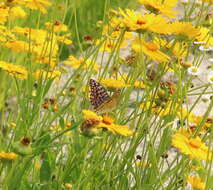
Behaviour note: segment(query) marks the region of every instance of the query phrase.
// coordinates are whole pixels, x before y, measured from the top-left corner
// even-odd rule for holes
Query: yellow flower
[[[0,3],[0,24],[4,24],[6,22],[9,15],[9,8],[8,7],[3,4],[5,3]]]
[[[28,72],[25,67],[18,65],[11,64],[3,61],[0,61],[0,69],[2,69],[6,71],[11,75],[20,79],[27,79],[28,75]]]
[[[118,80],[110,78],[106,79],[102,79],[100,82],[101,84],[107,87],[112,88],[120,88],[129,87],[130,85],[125,83],[123,80]]]
[[[168,42],[165,40],[161,38],[157,38],[155,37],[153,41],[155,42],[153,43],[159,44],[159,46],[171,52],[176,58],[181,59],[181,58],[186,56],[188,51],[188,47],[186,43],[184,42],[176,42],[178,41],[174,42],[175,41]]]
[[[5,27],[6,26],[0,25],[0,41],[5,42],[9,40],[9,41],[12,40],[16,40],[16,38],[14,34],[12,34],[12,32]]]
[[[149,162],[145,161],[138,161],[137,160],[136,165],[140,167],[140,166],[145,167],[150,167],[151,165]]]
[[[109,125],[110,124],[106,124],[102,122],[103,123],[100,123],[95,127],[100,128],[104,128],[114,133],[119,134],[123,136],[132,136],[134,135],[133,131],[131,131],[128,127],[128,126],[119,125],[115,124],[114,123]]]
[[[141,39],[137,38],[133,41],[132,42],[132,48],[135,52],[139,53],[143,53],[145,54],[151,59],[155,61],[164,62],[168,62],[170,59],[170,57],[165,54],[164,53],[160,51],[160,47],[157,43],[153,42],[145,42],[145,41]]]
[[[72,189],[73,185],[69,183],[65,183],[65,187],[69,189]]]
[[[34,62],[41,64],[46,64],[50,66],[52,68],[54,68],[56,66],[57,62],[57,58],[52,56],[50,58],[49,55],[43,56],[35,55],[37,56],[34,56],[32,57]]]
[[[200,27],[199,29],[199,33],[200,32],[198,36],[196,36],[196,41],[201,42],[203,42],[205,45],[205,47],[212,46],[213,46],[213,37],[211,36],[212,32],[209,28],[204,27]]]
[[[29,50],[29,43],[25,42],[26,41],[17,40],[15,41],[8,41],[3,44],[3,46],[4,46],[11,49],[12,51],[17,52],[28,52]]]
[[[117,48],[121,48],[119,49],[126,47],[128,45],[126,41],[123,40],[121,43],[117,40],[119,39],[107,39],[102,42],[102,40],[97,40],[97,43],[96,41],[97,46],[100,46],[100,51],[104,51],[109,52],[113,51]],[[119,45],[118,47],[118,43],[120,43]]]
[[[99,68],[99,67],[95,62],[90,59],[87,59],[86,61],[82,58],[80,58],[78,59],[73,56],[69,56],[68,60],[64,61],[63,63],[66,65],[70,66],[74,68],[78,68],[81,67],[83,69],[87,69],[91,68],[93,71],[97,72]]]
[[[25,38],[27,42],[23,41],[13,41],[8,44],[6,42],[5,46],[17,52],[19,52],[30,51],[38,56],[43,57],[49,57],[47,58],[53,57],[57,57],[58,55],[58,50],[59,48],[57,42],[57,36],[54,34],[49,34],[51,33],[45,30],[29,28],[27,27],[23,28],[19,27],[16,27],[11,31],[18,34],[20,34]],[[39,39],[38,37],[39,35]]]
[[[99,116],[95,113],[89,110],[83,110],[83,117],[85,121],[83,125],[81,127],[81,131],[84,132],[90,132],[97,133],[97,131],[96,130],[104,128],[114,133],[119,134],[125,136],[131,136],[135,133],[128,128],[128,126],[118,125],[113,123],[114,121],[113,119],[108,116],[104,116],[104,117]]]
[[[54,32],[67,32],[68,30],[68,26],[58,21],[53,22],[55,23],[46,22],[45,25],[48,30],[52,30],[53,28]]]
[[[159,13],[166,16],[170,17],[174,17],[174,15],[178,13],[176,12],[178,11],[172,10],[177,6],[178,0],[163,0],[165,1],[159,0],[138,0],[141,4],[145,5],[150,11],[151,8],[151,12],[153,9],[155,14],[156,11],[158,15]]]
[[[104,119],[102,117],[97,115],[95,112],[88,110],[83,110],[82,113],[83,111],[83,116],[84,120],[88,120],[91,119],[95,120],[99,122],[100,122]]]
[[[8,160],[12,160],[17,158],[18,156],[18,155],[12,152],[10,153],[0,152],[0,159]]]
[[[12,19],[18,18],[22,18],[26,17],[26,12],[19,6],[14,6],[16,7],[12,7],[9,12],[9,18]]]
[[[47,13],[47,11],[45,7],[51,6],[52,4],[52,3],[48,1],[50,0],[21,0],[23,1],[18,0],[14,0],[14,4],[15,3],[26,6],[27,7],[33,10],[40,10],[43,14]]]
[[[34,165],[36,169],[40,169],[41,167],[41,163],[37,161],[36,163],[35,161],[35,165]]]
[[[136,88],[145,88],[146,87],[143,81],[135,81],[134,86]]]
[[[176,21],[170,24],[168,25],[170,25],[170,29],[171,33],[178,35],[182,35],[187,37],[191,39],[197,37],[200,33],[199,29],[194,27],[191,22],[182,22]]]
[[[124,11],[120,9],[120,13],[123,18],[121,21],[125,27],[127,27],[128,30],[135,31],[149,31],[161,34],[170,34],[170,31],[168,27],[168,23],[167,23],[166,19],[159,15],[149,14],[141,15],[143,14],[133,11],[135,10],[126,9],[126,11]]]
[[[71,35],[70,34],[66,34],[62,36],[58,36],[56,37],[58,42],[64,43],[64,44],[68,45],[72,44],[72,41],[67,38]]]
[[[212,160],[212,150],[211,150],[203,143],[199,137],[191,138],[180,130],[175,133],[172,138],[172,145],[177,148],[178,148],[181,153],[185,154],[190,156],[190,159],[207,160],[213,161]]]
[[[116,25],[113,23],[112,22],[112,20],[111,20],[109,25],[104,26],[103,28],[102,35],[105,36],[105,34],[108,38],[113,39],[117,39],[121,36],[122,32],[122,28],[118,27],[118,25]],[[128,40],[132,38],[133,36],[132,32],[125,32],[123,38],[123,40]],[[112,24],[111,26],[111,22]],[[115,23],[117,24],[119,23]]]
[[[188,176],[187,180],[190,185],[191,185],[193,189],[198,190],[205,190],[205,186],[206,186],[204,182],[201,181],[200,177],[196,176]]]

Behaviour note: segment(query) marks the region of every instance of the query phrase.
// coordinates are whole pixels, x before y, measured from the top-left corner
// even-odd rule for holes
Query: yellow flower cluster
[[[28,75],[28,72],[25,67],[18,65],[12,64],[2,61],[0,61],[0,68],[6,71],[11,75],[20,79],[27,79]]]

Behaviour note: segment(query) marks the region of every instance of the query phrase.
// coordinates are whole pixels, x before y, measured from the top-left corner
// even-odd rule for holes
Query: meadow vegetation
[[[213,189],[213,172],[212,168],[213,156],[213,100],[213,17],[213,0],[115,0],[73,0],[0,0],[0,7],[0,170],[0,190],[44,190],[63,189],[86,190],[147,190],[177,190],[182,189],[209,190]]]

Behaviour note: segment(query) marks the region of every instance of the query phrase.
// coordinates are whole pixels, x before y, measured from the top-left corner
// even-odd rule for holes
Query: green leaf
[[[60,126],[63,130],[65,125],[64,118],[61,117],[59,121]]]
[[[40,181],[41,183],[48,182],[51,178],[51,169],[49,156],[46,152],[44,155],[44,158],[41,166],[40,173]]]

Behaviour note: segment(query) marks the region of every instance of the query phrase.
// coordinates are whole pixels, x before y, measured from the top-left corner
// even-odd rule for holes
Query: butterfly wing
[[[92,79],[91,78],[89,82],[90,90],[90,99],[92,106],[93,104],[94,109],[96,109],[104,103],[109,100],[110,100],[110,96],[108,95],[107,91],[101,84],[96,81]]]

